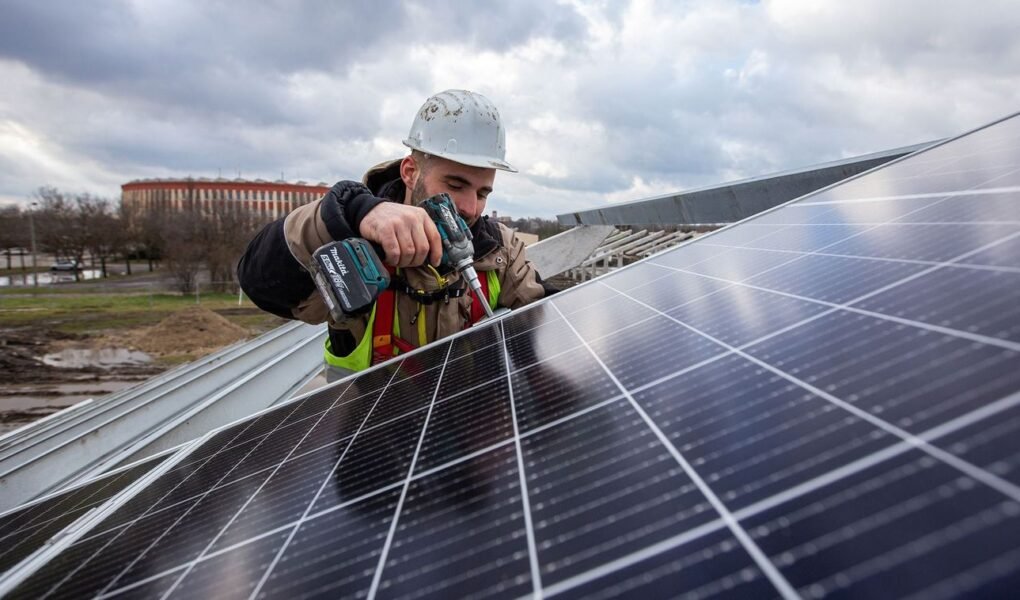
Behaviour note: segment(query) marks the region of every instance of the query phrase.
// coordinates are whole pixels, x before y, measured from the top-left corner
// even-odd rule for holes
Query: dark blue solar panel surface
[[[1012,118],[658,256],[215,434],[21,583],[16,596],[317,597],[789,597],[1009,597],[1020,585],[1020,121]]]
[[[74,522],[122,491],[167,458],[165,454],[144,461],[138,464],[95,479],[84,484],[49,496],[42,500],[8,512],[0,518],[0,574],[12,568]]]

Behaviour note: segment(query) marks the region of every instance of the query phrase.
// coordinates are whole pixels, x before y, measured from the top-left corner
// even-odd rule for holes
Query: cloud
[[[6,89],[0,100],[0,197],[20,197],[45,184],[115,196],[122,181],[148,176],[218,175],[331,181],[358,177],[370,164],[401,155],[411,116],[429,93],[452,87],[475,89],[499,105],[508,130],[508,158],[522,173],[499,175],[490,205],[507,214],[544,216],[806,165],[956,134],[1013,111],[1020,100],[1020,42],[1014,34],[1020,23],[1011,1],[990,1],[979,12],[964,2],[804,2],[769,0],[764,2],[540,1],[470,5],[450,1],[272,2],[239,9],[237,3],[108,0],[99,3],[8,1],[0,28],[0,74]]]

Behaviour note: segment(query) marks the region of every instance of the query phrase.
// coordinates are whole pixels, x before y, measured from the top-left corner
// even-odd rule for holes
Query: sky
[[[1020,13],[1015,0],[694,1],[528,0],[503,1],[387,0],[225,2],[211,0],[0,0],[0,203],[24,203],[41,185],[119,199],[121,183],[145,177],[234,177],[332,182],[359,178],[370,165],[405,155],[404,140],[418,108],[430,94],[453,87],[484,93],[499,107],[507,132],[507,159],[520,173],[498,173],[488,207],[506,215],[546,217],[794,168],[955,135],[1020,110]]]

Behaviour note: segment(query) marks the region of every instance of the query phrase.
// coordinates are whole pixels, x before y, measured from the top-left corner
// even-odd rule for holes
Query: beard
[[[417,207],[421,206],[422,202],[432,196],[434,194],[429,194],[425,189],[424,179],[425,180],[424,174],[423,176],[419,176],[412,189],[410,200],[411,205]],[[464,219],[469,227],[473,227],[478,218],[475,219],[471,220]]]
[[[431,196],[426,192],[424,184],[425,176],[419,176],[412,189],[411,198],[411,204],[414,206],[418,206],[425,200]]]

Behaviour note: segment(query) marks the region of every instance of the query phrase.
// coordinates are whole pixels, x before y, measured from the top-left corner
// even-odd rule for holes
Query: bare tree
[[[37,237],[42,248],[59,258],[64,257],[76,260],[78,264],[82,262],[86,249],[81,232],[77,230],[76,204],[72,198],[51,187],[41,187],[35,194],[40,207],[36,214]]]
[[[220,291],[226,291],[232,288],[236,278],[236,269],[237,263],[247,244],[257,231],[268,222],[268,218],[259,216],[256,212],[242,209],[229,209],[219,206],[206,216],[208,220],[207,261],[211,279],[214,283],[214,288]]]
[[[127,276],[132,274],[132,259],[139,253],[142,246],[142,229],[141,225],[142,213],[139,207],[135,204],[122,202],[118,204],[117,213],[120,229],[119,241],[117,250],[124,258]]]
[[[9,271],[12,267],[12,251],[16,248],[21,249],[21,266],[23,271],[25,267],[24,258],[24,248],[29,244],[26,218],[16,206],[0,207],[0,246],[6,258],[6,267]]]
[[[83,194],[76,197],[79,226],[84,234],[84,240],[94,266],[94,260],[99,259],[102,278],[108,278],[107,261],[122,245],[123,236],[119,221],[115,216],[108,200]]]
[[[197,279],[206,255],[206,241],[209,236],[206,220],[199,213],[192,211],[184,211],[171,214],[164,224],[163,231],[165,242],[164,254],[168,268],[176,281],[179,291],[186,293],[194,291],[197,284]]]
[[[167,230],[173,219],[174,214],[161,208],[151,208],[140,216],[138,223],[137,240],[138,248],[148,261],[148,269],[151,273],[154,269],[154,262],[161,260],[164,256],[169,239]]]

